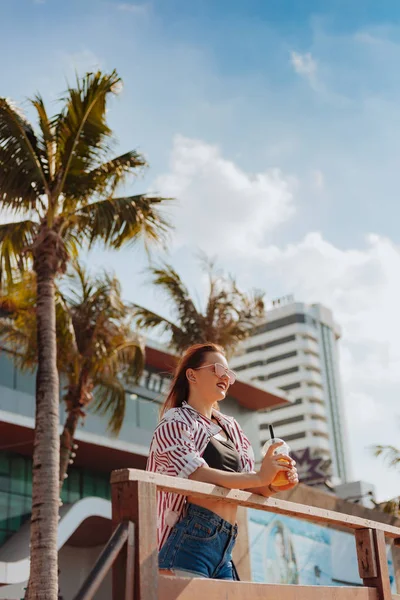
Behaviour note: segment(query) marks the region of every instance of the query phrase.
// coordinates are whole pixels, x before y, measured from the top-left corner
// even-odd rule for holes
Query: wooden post
[[[238,507],[237,519],[238,527],[238,536],[233,552],[232,557],[238,572],[239,576],[242,581],[251,581],[250,545],[249,544],[247,508],[242,507]]]
[[[127,562],[132,553],[126,546],[115,561],[113,569],[113,600],[154,600],[158,600],[158,558],[156,488],[156,484],[140,481],[129,481],[127,476],[127,480],[112,482],[112,513],[113,529],[119,522],[129,520],[135,524],[134,541],[134,561],[130,566]],[[134,596],[130,599],[126,598],[126,583],[129,579],[128,568],[134,569],[135,580],[134,585]]]
[[[386,551],[385,537],[384,532],[373,529],[360,529],[355,531],[359,572],[365,586],[372,587],[377,590],[378,600],[392,600]]]
[[[400,545],[397,540],[396,540],[391,546],[393,562],[394,574],[398,593],[400,593]]]

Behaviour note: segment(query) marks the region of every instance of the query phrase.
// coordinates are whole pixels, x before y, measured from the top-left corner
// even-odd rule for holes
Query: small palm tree
[[[124,421],[126,398],[123,380],[129,377],[137,382],[144,368],[144,346],[140,338],[131,330],[131,309],[122,301],[120,285],[117,279],[106,273],[91,280],[86,271],[79,263],[75,263],[73,269],[68,273],[69,285],[65,291],[56,288],[56,323],[58,372],[65,383],[63,399],[67,415],[60,441],[60,469],[59,482],[61,490],[73,452],[75,433],[80,419],[86,417],[86,409],[94,401],[95,410],[109,417],[108,428],[117,436]],[[12,351],[16,367],[24,371],[33,372],[37,366],[38,358],[36,335],[35,278],[33,274],[28,274],[18,284],[14,283],[9,292],[0,298],[0,309],[8,315],[0,320],[0,340]]]
[[[228,355],[232,354],[239,343],[247,337],[255,326],[264,315],[264,294],[256,291],[249,295],[239,290],[234,278],[226,276],[216,271],[214,263],[202,260],[208,273],[209,289],[205,310],[201,311],[197,306],[177,272],[168,264],[150,269],[153,278],[152,283],[161,289],[166,295],[176,320],[169,320],[145,308],[135,305],[134,310],[138,326],[145,329],[152,329],[156,328],[160,331],[169,334],[169,345],[180,354],[192,344],[206,342],[213,342],[222,346]]]
[[[68,260],[76,255],[79,247],[102,242],[109,248],[118,249],[124,244],[136,240],[142,234],[149,241],[157,241],[167,232],[167,224],[158,210],[164,199],[143,195],[115,197],[117,186],[146,163],[141,155],[132,151],[110,159],[112,132],[106,122],[107,99],[120,87],[120,79],[115,71],[110,74],[90,73],[66,91],[58,114],[50,118],[40,95],[30,101],[38,116],[38,128],[34,128],[9,100],[0,97],[0,209],[12,212],[15,221],[0,226],[0,278],[11,278],[15,267],[22,271],[32,268],[36,275],[36,307],[38,363],[36,383],[36,402],[31,525],[31,572],[27,599],[56,600],[58,587],[57,540],[59,484],[59,390],[56,342],[55,277],[65,272]]]
[[[397,469],[400,465],[400,450],[392,445],[376,445],[371,448],[374,456],[383,458],[383,459],[389,467]],[[393,515],[398,516],[400,512],[400,497],[380,503],[379,507],[382,511]]]

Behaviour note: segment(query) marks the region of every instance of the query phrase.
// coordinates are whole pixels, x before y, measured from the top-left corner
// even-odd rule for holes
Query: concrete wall
[[[72,600],[80,588],[94,564],[103,547],[84,548],[74,547],[66,545],[59,551],[59,584],[62,600]],[[0,588],[0,599],[7,600],[19,600],[24,598],[25,590],[28,582],[16,585],[6,586]],[[112,588],[111,572],[106,577],[93,600],[111,600]]]

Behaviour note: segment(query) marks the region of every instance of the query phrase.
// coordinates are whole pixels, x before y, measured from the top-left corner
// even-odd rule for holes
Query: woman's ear
[[[187,379],[191,382],[196,382],[196,379],[195,374],[193,369],[190,368],[186,370],[186,375]]]

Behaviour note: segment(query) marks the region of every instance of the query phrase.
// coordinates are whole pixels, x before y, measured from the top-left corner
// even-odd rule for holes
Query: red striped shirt
[[[165,414],[155,430],[152,440],[146,470],[166,475],[188,478],[197,468],[208,465],[202,457],[210,438],[220,431],[222,426],[225,428],[236,448],[240,457],[242,472],[251,472],[254,468],[254,454],[250,442],[235,419],[213,409],[213,416],[221,425],[218,425],[184,402],[182,407],[170,409]],[[165,543],[174,525],[184,516],[186,497],[168,492],[158,492],[158,537],[159,549]]]

